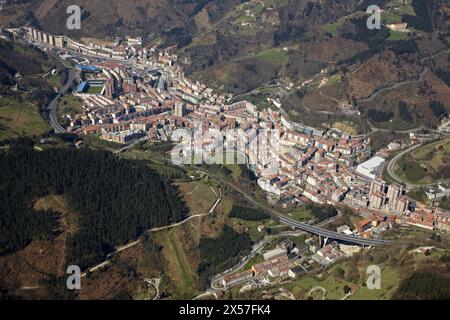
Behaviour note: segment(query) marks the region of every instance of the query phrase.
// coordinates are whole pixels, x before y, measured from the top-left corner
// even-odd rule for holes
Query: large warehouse
[[[380,174],[383,169],[386,160],[385,159],[378,156],[376,156],[357,166],[357,173],[358,173],[367,178],[373,180]]]

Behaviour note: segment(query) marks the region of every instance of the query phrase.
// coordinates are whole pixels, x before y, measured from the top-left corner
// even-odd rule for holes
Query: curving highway
[[[258,253],[260,253],[267,244],[274,239],[287,236],[298,236],[307,233],[300,230],[298,231],[287,231],[278,233],[273,235],[267,236],[260,242],[253,246],[253,250],[246,258],[242,260],[236,265],[222,273],[214,276],[210,280],[212,289],[218,289],[223,287],[221,285],[223,278],[237,272],[243,268],[247,264],[249,260],[253,259]],[[340,213],[336,216],[321,222],[315,226],[321,227],[330,223],[341,217]]]
[[[338,240],[350,243],[367,246],[375,246],[386,245],[392,243],[391,241],[379,239],[368,239],[356,236],[347,235],[339,234],[336,232],[325,229],[315,226],[299,222],[290,218],[284,216],[278,215],[277,217],[278,221],[296,228],[303,231],[323,237],[335,240]]]
[[[343,241],[349,243],[367,246],[374,246],[387,245],[392,243],[391,241],[378,239],[368,239],[357,236],[352,236],[340,234],[336,232],[321,228],[322,227],[299,222],[293,219],[287,217],[266,206],[263,205],[255,200],[240,188],[233,184],[218,177],[212,173],[199,170],[199,172],[202,172],[217,180],[223,184],[227,185],[244,196],[245,198],[256,206],[265,210],[275,220],[292,227],[306,232],[326,238]]]
[[[51,101],[47,107],[46,111],[48,118],[50,124],[55,131],[55,133],[65,133],[68,131],[58,122],[57,111],[56,113],[59,99],[67,93],[73,82],[73,70],[70,68],[66,67],[67,77],[66,82],[61,90],[56,97],[52,100]]]
[[[412,186],[405,182],[396,174],[394,169],[396,164],[398,160],[411,151],[421,146],[421,144],[417,145],[415,145],[401,152],[389,161],[388,165],[387,166],[387,172],[392,179],[396,182],[400,184],[405,184],[407,188],[412,188],[410,187]]]
[[[390,177],[398,183],[401,184],[405,185],[408,189],[412,189],[422,187],[429,187],[434,186],[440,183],[445,182],[443,181],[435,181],[431,183],[425,184],[416,184],[404,181],[404,179],[403,179],[397,175],[395,171],[395,167],[398,161],[404,156],[414,150],[424,146],[424,140],[423,139],[422,143],[413,146],[401,152],[393,158],[389,162],[387,166],[387,172]],[[437,142],[442,141],[446,141],[444,140],[438,140]],[[434,142],[430,143],[432,144],[436,142]]]

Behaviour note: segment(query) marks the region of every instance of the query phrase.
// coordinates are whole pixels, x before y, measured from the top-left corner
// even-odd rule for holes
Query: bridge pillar
[[[327,237],[323,238],[320,234],[319,236],[319,244],[321,248],[327,245],[329,238]]]

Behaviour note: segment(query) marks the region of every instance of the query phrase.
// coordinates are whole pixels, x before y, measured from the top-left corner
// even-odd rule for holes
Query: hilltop
[[[43,0],[41,1],[9,1],[7,8],[0,12],[3,21],[18,25],[23,24],[29,24],[51,33],[58,34],[62,32],[74,37],[80,37],[84,36],[99,38],[110,37],[114,38],[118,35],[139,35],[149,39],[160,38],[168,42],[177,43],[190,43],[190,36],[201,29],[203,25],[212,23],[219,19],[229,10],[241,2],[237,0],[204,0],[200,1],[182,0],[140,0],[120,1],[98,0],[94,1],[80,0],[75,1],[63,0]],[[66,12],[67,7],[76,4],[82,8],[82,29],[78,31],[71,31],[66,29],[66,20],[68,16]]]

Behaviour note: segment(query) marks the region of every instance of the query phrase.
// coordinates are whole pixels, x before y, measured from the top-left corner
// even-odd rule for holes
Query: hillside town
[[[368,238],[377,237],[392,224],[410,225],[431,230],[450,231],[450,212],[411,199],[406,196],[407,189],[402,185],[385,183],[381,178],[388,152],[420,143],[415,134],[411,134],[410,141],[390,144],[388,149],[373,155],[370,137],[363,135],[353,136],[336,129],[318,129],[290,121],[282,110],[280,101],[269,97],[272,107],[262,110],[248,101],[233,101],[233,95],[220,93],[197,81],[192,81],[186,77],[173,48],[142,47],[142,39],[132,37],[118,38],[111,44],[81,44],[67,37],[48,34],[34,28],[12,29],[13,34],[24,37],[30,43],[52,51],[75,65],[79,78],[79,83],[73,94],[83,101],[83,112],[73,116],[67,115],[69,125],[65,130],[80,135],[98,134],[103,139],[127,145],[140,138],[168,141],[176,129],[182,128],[192,131],[200,124],[204,132],[208,130],[217,130],[225,136],[219,141],[212,139],[202,141],[204,149],[224,142],[228,129],[238,129],[247,136],[262,129],[274,129],[281,133],[280,148],[276,155],[279,168],[276,173],[267,169],[267,164],[262,158],[249,164],[249,168],[258,176],[258,185],[284,207],[294,206],[299,203],[309,203],[347,206],[364,218],[350,233]],[[246,158],[252,157],[246,147]]]
[[[83,300],[143,301],[153,305],[174,305],[163,311],[176,317],[209,318],[231,316],[278,318],[291,307],[299,314],[314,301],[341,301],[339,305],[355,301],[429,301],[450,299],[450,30],[450,0],[329,1],[307,0],[130,0],[126,1],[0,0],[0,215],[0,301]],[[336,307],[325,310],[312,306],[314,312],[336,314]]]

